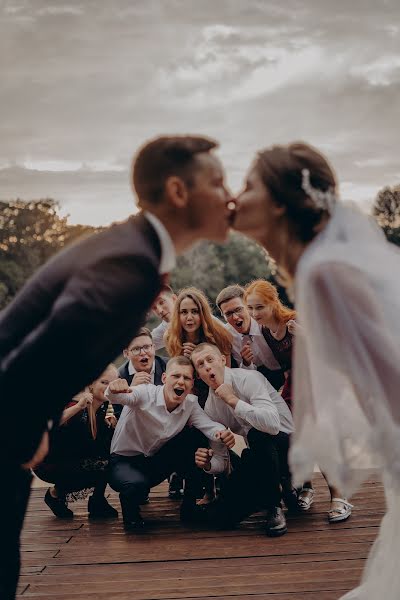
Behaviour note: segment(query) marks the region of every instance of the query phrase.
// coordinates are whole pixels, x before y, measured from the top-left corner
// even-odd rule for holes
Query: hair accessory
[[[302,169],[301,173],[302,175],[302,183],[301,187],[307,195],[313,202],[316,208],[327,211],[328,213],[332,212],[335,206],[337,200],[337,196],[332,187],[328,188],[325,192],[320,189],[313,187],[310,181],[310,173],[308,169]]]

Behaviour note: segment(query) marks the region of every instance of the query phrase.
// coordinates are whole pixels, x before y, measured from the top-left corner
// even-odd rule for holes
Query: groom
[[[204,238],[219,242],[226,239],[232,213],[228,205],[233,200],[225,187],[223,167],[215,154],[216,142],[197,136],[158,137],[141,148],[133,163],[132,182],[138,198],[139,214],[66,248],[41,268],[27,283],[16,298],[0,315],[0,393],[3,403],[11,404],[18,413],[14,428],[4,428],[0,440],[0,469],[8,492],[0,496],[0,511],[3,516],[0,547],[3,558],[0,562],[0,597],[4,600],[14,598],[19,572],[19,538],[29,494],[31,476],[28,470],[42,460],[46,452],[49,430],[68,401],[101,373],[104,368],[136,334],[161,287],[166,275],[175,265],[175,255],[183,252],[196,241]],[[37,374],[46,371],[46,386],[38,385]],[[60,365],[69,365],[68,376],[60,377]]]

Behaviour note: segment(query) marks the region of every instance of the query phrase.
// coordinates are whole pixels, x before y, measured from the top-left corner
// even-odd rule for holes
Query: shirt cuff
[[[239,399],[234,410],[235,414],[240,417],[246,419],[247,413],[252,410],[252,406],[244,401]]]
[[[245,365],[242,360],[242,362],[240,364],[239,368],[241,368],[249,370],[256,370],[257,368],[254,364],[253,362],[249,364],[251,365]]]

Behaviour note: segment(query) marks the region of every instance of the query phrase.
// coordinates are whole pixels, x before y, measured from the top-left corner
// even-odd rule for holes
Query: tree
[[[400,186],[396,186],[392,187],[386,186],[378,193],[372,209],[373,215],[384,232],[388,240],[396,245],[400,245]]]
[[[18,199],[8,202],[0,201],[0,309],[4,307],[14,296],[24,283],[34,272],[38,268],[66,244],[84,233],[94,231],[93,227],[79,226],[72,226],[68,224],[68,218],[59,216],[59,204],[51,199],[44,199],[27,202]]]
[[[238,233],[232,233],[228,242],[222,245],[206,242],[201,242],[177,259],[177,265],[171,276],[171,285],[176,292],[183,287],[194,286],[203,290],[212,303],[221,289],[229,285],[237,283],[244,286],[251,280],[260,278],[271,279],[274,271],[273,264],[263,249],[258,245]]]

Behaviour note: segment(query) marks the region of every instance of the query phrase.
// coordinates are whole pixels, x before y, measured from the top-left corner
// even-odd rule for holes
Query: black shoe
[[[189,499],[184,499],[181,504],[180,509],[180,519],[182,523],[189,524],[202,524],[206,522],[206,510],[204,505],[198,506],[195,500]]]
[[[203,522],[214,529],[223,531],[226,530],[231,530],[237,528],[240,523],[240,519],[239,515],[233,515],[226,504],[220,499],[216,499],[216,500],[206,505],[200,506],[203,510]]]
[[[177,500],[181,499],[183,496],[183,478],[176,473],[172,473],[169,480],[169,488],[168,495],[170,499]]]
[[[115,508],[110,505],[104,496],[96,498],[92,495],[89,499],[88,503],[89,519],[101,519],[118,518],[118,512]]]
[[[131,511],[129,518],[124,516],[123,521],[125,531],[128,532],[138,533],[144,530],[146,525],[140,513],[139,508],[135,511]]]
[[[287,533],[287,529],[286,520],[283,511],[281,507],[275,507],[269,511],[267,517],[266,525],[265,530],[266,535],[272,537],[277,537],[283,535]]]
[[[283,479],[281,483],[282,491],[282,497],[286,507],[290,513],[298,513],[299,511],[298,498],[298,494],[297,489],[293,487],[290,479]]]
[[[63,519],[71,519],[74,515],[72,511],[67,507],[67,503],[65,498],[55,498],[51,495],[49,487],[45,495],[44,500],[47,505],[51,510],[56,517]]]

